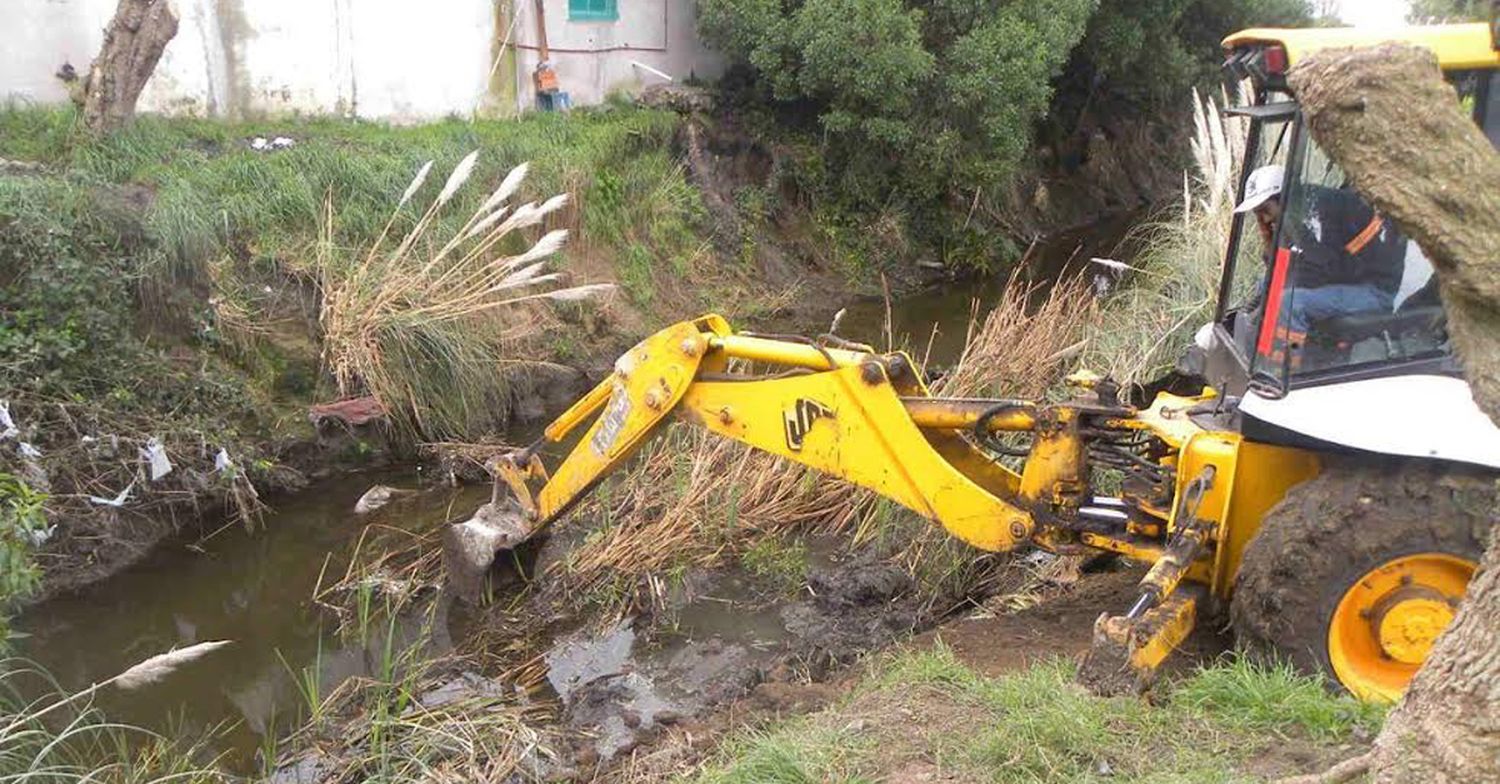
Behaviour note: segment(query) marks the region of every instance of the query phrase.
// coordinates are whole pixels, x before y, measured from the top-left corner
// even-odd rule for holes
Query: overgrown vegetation
[[[1239,659],[1213,664],[1179,683],[1164,686],[1165,696],[1150,706],[1135,698],[1093,697],[1073,682],[1073,664],[1059,659],[999,677],[981,676],[940,645],[932,650],[886,656],[839,706],[762,731],[745,733],[723,745],[716,760],[686,779],[703,784],[791,784],[876,781],[904,775],[910,780],[940,772],[946,781],[1069,782],[1233,782],[1262,780],[1277,775],[1277,764],[1260,759],[1290,742],[1304,748],[1303,754],[1332,754],[1353,734],[1374,732],[1382,711],[1329,693],[1320,682]]]
[[[0,779],[17,782],[45,782],[49,784],[108,781],[126,784],[154,784],[171,781],[218,782],[233,779],[216,767],[216,761],[201,739],[177,738],[109,720],[93,704],[92,693],[68,694],[42,667],[14,658],[0,661]]]
[[[829,184],[855,205],[880,205],[891,199],[916,204],[948,192],[997,183],[1014,171],[1029,145],[1031,126],[1046,112],[1051,82],[1083,30],[1093,3],[1089,0],[989,4],[977,8],[967,3],[905,3],[900,0],[812,0],[789,4],[708,0],[702,7],[699,26],[708,39],[755,70],[769,99],[809,109],[825,139],[818,161],[830,174]]]
[[[551,755],[537,726],[544,710],[517,700],[443,655],[433,643],[435,604],[427,603],[424,611],[406,604],[404,599],[366,595],[359,620],[340,629],[346,643],[366,650],[372,671],[333,685],[317,681],[323,662],[315,661],[295,674],[307,722],[283,739],[267,739],[274,746],[263,751],[264,773],[300,771],[302,777],[321,781],[406,782],[417,780],[462,781],[532,781],[540,761]]]
[[[460,160],[421,217],[400,239],[386,239],[401,210],[422,187],[433,163],[425,163],[405,190],[386,228],[366,251],[350,259],[325,246],[317,260],[324,356],[344,397],[367,392],[380,402],[386,412],[415,436],[460,436],[483,431],[485,424],[503,420],[510,403],[506,381],[537,363],[516,348],[535,339],[549,320],[545,302],[580,302],[613,289],[611,283],[556,287],[561,273],[543,271],[549,259],[562,248],[568,230],[553,229],[527,248],[521,231],[541,223],[567,203],[566,193],[539,203],[509,204],[526,176],[527,163],[516,165],[462,226],[447,238],[429,236],[430,227],[443,216],[445,205],[462,189],[479,157],[476,150]],[[325,238],[334,235],[333,207],[330,200],[324,231]]]
[[[0,468],[47,492],[57,533],[39,555],[48,579],[70,565],[89,564],[56,588],[126,563],[172,526],[175,514],[223,499],[230,514],[253,523],[257,486],[289,486],[297,475],[281,466],[286,446],[309,439],[307,404],[368,390],[373,378],[399,413],[424,412],[429,434],[477,435],[502,423],[509,404],[491,377],[487,386],[465,384],[496,369],[495,344],[550,322],[551,308],[525,306],[505,319],[476,320],[472,301],[459,319],[423,310],[416,326],[402,322],[402,342],[367,342],[376,312],[386,326],[477,280],[429,264],[516,164],[530,160],[530,176],[513,197],[519,202],[565,193],[571,206],[534,217],[548,224],[501,239],[471,236],[464,250],[485,246],[493,256],[455,256],[450,262],[496,261],[495,254],[521,254],[545,230],[570,230],[573,262],[613,277],[617,258],[630,258],[637,302],[699,249],[701,208],[670,148],[677,116],[619,105],[568,116],[540,115],[503,123],[449,121],[409,128],[325,119],[237,123],[144,116],[117,133],[96,139],[82,133],[73,110],[13,106],[0,110],[0,157],[41,165],[0,171],[0,386],[19,430],[0,455]],[[391,212],[415,170],[431,159],[450,167],[476,148],[484,150],[470,181],[425,221],[410,202]],[[328,359],[349,358],[350,347],[372,346],[381,365],[325,365],[324,343],[329,334],[346,339]],[[343,322],[326,321],[326,291],[367,292],[372,298],[334,298],[340,305],[381,303],[381,309],[345,308]],[[597,309],[570,305],[560,315],[583,323],[569,330],[585,341],[600,327]],[[546,337],[525,345],[527,359],[547,359],[578,344]],[[174,467],[165,477],[150,477],[141,453],[155,441]],[[254,136],[292,137],[290,148],[257,150],[248,143]],[[385,233],[410,240],[396,259],[388,256],[395,239],[374,254],[376,238]],[[438,187],[433,184],[413,202],[425,204]],[[406,369],[398,376],[379,376],[380,367]],[[366,275],[344,276],[363,259]]]
[[[876,256],[935,254],[953,266],[993,268],[1019,254],[1008,226],[1018,208],[1012,188],[1023,171],[1068,175],[1087,169],[1093,190],[1107,189],[1105,170],[1138,155],[1170,158],[1174,151],[1153,138],[1173,135],[1182,116],[1179,95],[1213,82],[1220,60],[1219,39],[1245,26],[1298,24],[1311,16],[1305,0],[979,0],[801,0],[789,3],[706,0],[700,10],[700,32],[730,56],[738,71],[725,82],[736,111],[779,147],[775,175],[812,206],[817,224],[834,244],[861,258],[864,239],[878,238]],[[1045,203],[1045,188],[1019,200]]]
[[[1225,117],[1212,99],[1193,94],[1192,179],[1184,179],[1182,202],[1163,216],[1134,228],[1135,242],[1142,248],[1127,272],[1120,290],[1108,299],[1098,322],[1091,327],[1084,365],[1127,386],[1149,382],[1170,369],[1191,343],[1195,331],[1212,318],[1228,239],[1248,124],[1244,118]],[[1259,265],[1239,265],[1254,274]]]
[[[32,489],[19,477],[0,471],[0,652],[8,646],[11,633],[8,624],[8,614],[16,603],[35,593],[40,581],[40,573],[32,559],[32,552],[37,543],[47,536],[47,522],[43,509],[44,495]]]

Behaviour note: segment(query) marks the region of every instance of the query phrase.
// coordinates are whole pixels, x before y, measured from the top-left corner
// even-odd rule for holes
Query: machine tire
[[[1493,472],[1417,460],[1354,461],[1348,458],[1329,458],[1321,475],[1293,488],[1268,512],[1259,531],[1247,545],[1238,573],[1230,608],[1232,624],[1241,647],[1253,655],[1278,657],[1308,674],[1320,673],[1342,687],[1329,656],[1329,633],[1336,607],[1354,584],[1377,567],[1402,557],[1433,552],[1456,556],[1478,564],[1497,511],[1496,477]]]

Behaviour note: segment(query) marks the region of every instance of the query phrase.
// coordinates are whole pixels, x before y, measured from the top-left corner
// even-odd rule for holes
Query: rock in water
[[[528,538],[530,529],[520,508],[511,498],[482,505],[468,521],[448,526],[444,534],[443,549],[443,561],[449,584],[455,594],[469,602],[475,602],[482,596],[485,578],[498,553],[516,546]]]
[[[365,492],[357,501],[354,508],[355,513],[362,515],[370,513],[384,507],[397,497],[413,492],[409,490],[402,490],[384,485],[375,485]]]

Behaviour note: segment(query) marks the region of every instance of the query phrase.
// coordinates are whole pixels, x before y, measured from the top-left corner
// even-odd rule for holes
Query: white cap
[[[1281,193],[1285,174],[1284,166],[1273,164],[1254,169],[1247,180],[1244,200],[1234,209],[1234,213],[1243,213],[1255,209],[1268,199]]]

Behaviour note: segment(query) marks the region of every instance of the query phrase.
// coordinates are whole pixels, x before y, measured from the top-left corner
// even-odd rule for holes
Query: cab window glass
[[[1300,169],[1277,198],[1268,200],[1257,212],[1270,213],[1279,225],[1271,266],[1266,318],[1257,337],[1255,369],[1260,374],[1284,379],[1285,374],[1314,373],[1361,365],[1437,355],[1445,351],[1446,335],[1431,266],[1423,252],[1356,192],[1340,168],[1303,133]]]
[[[1461,106],[1482,128],[1493,145],[1500,149],[1500,71],[1492,69],[1449,72],[1446,76],[1458,94]]]
[[[1271,234],[1274,227],[1262,224],[1254,213],[1246,212],[1237,223],[1238,238],[1225,300],[1226,327],[1235,338],[1245,356],[1251,356],[1256,327],[1259,323],[1272,255]],[[1256,127],[1258,141],[1254,158],[1246,162],[1251,172],[1273,165],[1285,166],[1290,146],[1291,117],[1260,121]]]

